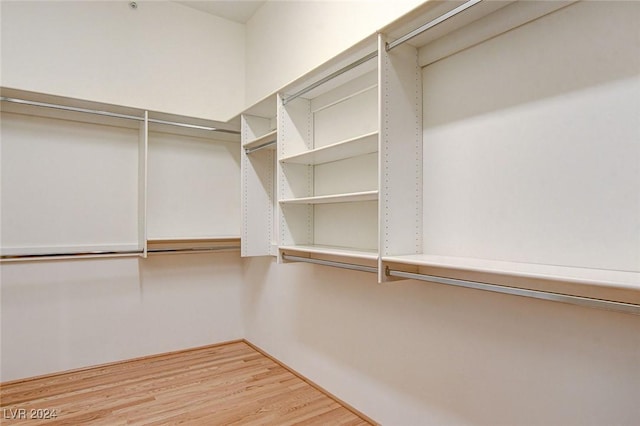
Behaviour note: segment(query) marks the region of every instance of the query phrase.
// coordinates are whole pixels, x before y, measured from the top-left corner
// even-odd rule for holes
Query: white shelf
[[[264,144],[271,142],[275,142],[277,139],[277,129],[269,132],[248,142],[243,144],[243,148],[248,149],[255,148]],[[275,144],[274,144],[267,149],[275,150]]]
[[[389,262],[408,265],[447,268],[468,271],[558,281],[571,283],[613,287],[635,290],[640,290],[640,272],[609,270],[526,263],[512,262],[471,258],[420,254],[393,256],[386,256],[382,258],[383,262]]]
[[[349,158],[361,155],[378,152],[378,132],[373,132],[364,135],[342,141],[315,149],[299,154],[283,158],[279,161],[282,163],[287,163],[313,165],[317,165]]]
[[[280,204],[318,204],[341,203],[351,202],[374,201],[378,199],[378,190],[368,191],[333,195],[329,195],[308,197],[280,200]]]
[[[273,95],[266,98],[243,113],[240,118],[242,135],[241,164],[241,208],[242,256],[246,257],[270,255],[273,251],[270,246],[274,238],[276,227],[277,207],[275,190],[276,186],[276,152],[278,135],[276,127],[277,97]],[[253,155],[254,152],[260,152],[260,155]]]
[[[151,237],[146,240],[150,243],[167,243],[172,242],[172,243],[195,242],[199,243],[206,242],[215,242],[235,240],[240,240],[241,237],[237,235],[230,235],[228,236],[217,236],[195,237],[170,236],[164,237]]]
[[[179,237],[157,238],[150,238],[147,240],[148,254],[168,254],[191,253],[203,253],[215,251],[232,251],[239,250],[241,241],[240,236],[218,236],[214,237]]]
[[[350,248],[319,245],[289,245],[287,246],[280,246],[279,248],[281,252],[293,251],[319,255],[346,257],[357,259],[370,260],[378,260],[378,254],[377,250],[370,250]]]

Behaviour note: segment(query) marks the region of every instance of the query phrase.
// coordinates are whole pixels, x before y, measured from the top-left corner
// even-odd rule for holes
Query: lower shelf
[[[236,251],[240,250],[240,237],[230,236],[222,237],[205,237],[165,238],[149,238],[147,241],[147,250],[148,254],[167,254],[190,253],[199,253],[229,251]]]
[[[418,254],[399,256],[382,256],[383,267],[388,270],[423,274],[440,277],[474,281],[490,284],[550,292],[554,293],[636,304],[640,304],[640,272],[596,269],[551,265],[511,262],[472,258]],[[392,280],[387,273],[387,279]]]
[[[412,255],[383,257],[383,261],[402,263],[410,265],[452,268],[471,271],[511,275],[534,278],[539,278],[584,284],[626,287],[632,289],[640,290],[640,272],[634,272],[570,267],[564,266],[511,262],[461,257],[430,255],[418,255]]]
[[[372,260],[377,261],[378,257],[378,252],[374,250],[355,249],[349,248],[331,246],[315,245],[293,245],[289,246],[280,246],[279,248],[281,253],[286,252],[304,253],[316,255],[323,255],[368,260]]]

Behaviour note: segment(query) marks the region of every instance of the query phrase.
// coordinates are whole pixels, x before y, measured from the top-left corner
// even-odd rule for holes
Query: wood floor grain
[[[370,425],[367,420],[243,342],[237,342],[219,346],[215,346],[157,356],[28,380],[3,384],[0,388],[1,424],[6,425],[171,425],[175,424],[194,425]]]

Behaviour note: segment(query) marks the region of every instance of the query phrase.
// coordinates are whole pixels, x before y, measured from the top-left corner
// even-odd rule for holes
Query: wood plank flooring
[[[151,357],[23,381],[4,384],[0,389],[1,425],[168,425],[175,424],[200,425],[286,425],[301,424],[334,425],[370,425],[368,421],[243,342],[238,342]]]

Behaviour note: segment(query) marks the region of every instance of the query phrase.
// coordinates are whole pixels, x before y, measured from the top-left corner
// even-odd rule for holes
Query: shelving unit
[[[280,210],[280,253],[297,252],[296,256],[317,257],[325,255],[339,258],[343,261],[358,262],[377,258],[378,212],[379,91],[377,62],[375,56],[377,39],[373,36],[283,89],[278,104],[278,195]]]
[[[461,283],[467,287],[494,285],[492,292],[507,288],[528,289],[557,296],[557,300],[587,305],[594,300],[617,303],[629,312],[640,313],[640,198],[638,104],[632,93],[639,93],[638,62],[628,55],[634,48],[636,5],[621,3],[603,5],[592,2],[479,2],[410,39],[396,43],[421,25],[428,26],[446,11],[447,4],[428,4],[385,28],[381,48],[382,102],[381,158],[380,218],[381,281],[424,276]],[[613,33],[605,22],[617,22]],[[574,70],[582,70],[579,79]]]
[[[145,189],[137,184],[146,175],[146,116],[144,111],[128,108],[5,88],[1,88],[2,104],[2,167],[2,262],[112,257],[133,257],[145,255],[144,212]]]
[[[233,202],[215,203],[216,195],[228,200],[237,197],[239,167],[237,131],[223,123],[55,96],[2,88],[3,216],[2,262],[112,257],[147,256],[149,244],[154,245],[156,252],[159,237],[163,240],[162,252],[194,252],[238,245],[239,221]],[[196,211],[208,200],[215,205],[203,212]],[[192,161],[197,156],[196,163],[212,160],[201,168]],[[188,201],[199,196],[198,203]],[[175,206],[182,210],[176,213]]]
[[[241,162],[242,198],[241,202],[242,232],[242,257],[277,255],[277,235],[276,228],[277,224],[276,191],[276,152],[278,133],[276,122],[276,94],[264,99],[241,114],[241,135],[242,139]]]

